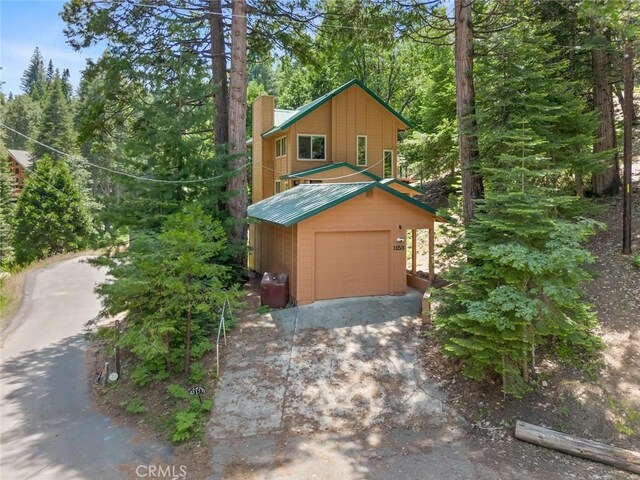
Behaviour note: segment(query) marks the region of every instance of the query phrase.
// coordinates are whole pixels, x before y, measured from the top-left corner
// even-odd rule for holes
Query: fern
[[[174,398],[177,399],[188,399],[189,397],[188,391],[184,388],[176,384],[170,384],[167,388],[168,393]]]
[[[181,443],[190,439],[196,432],[199,421],[199,413],[188,411],[180,411],[175,415],[176,423],[175,430],[172,436],[173,443]]]

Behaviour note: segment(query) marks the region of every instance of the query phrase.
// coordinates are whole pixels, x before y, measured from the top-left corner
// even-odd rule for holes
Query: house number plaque
[[[403,251],[405,250],[405,246],[403,245],[394,245],[393,248],[394,251]]]

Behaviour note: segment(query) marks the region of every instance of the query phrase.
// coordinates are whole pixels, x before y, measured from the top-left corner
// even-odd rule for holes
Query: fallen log
[[[518,420],[516,424],[515,435],[517,439],[563,452],[616,467],[628,471],[640,474],[640,453],[573,436]]]

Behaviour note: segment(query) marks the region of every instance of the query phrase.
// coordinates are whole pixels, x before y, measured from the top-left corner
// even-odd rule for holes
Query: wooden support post
[[[434,251],[435,253],[434,226],[436,224],[432,224],[429,230],[428,255],[429,280],[430,286],[433,284],[435,276],[434,268]]]
[[[416,228],[411,230],[412,238],[412,243],[411,254],[412,258],[411,260],[412,264],[411,271],[414,276],[416,275],[417,252],[417,232]]]
[[[580,438],[517,420],[515,432],[515,437],[520,440],[560,451],[591,460],[603,463],[635,473],[640,473],[640,453]]]

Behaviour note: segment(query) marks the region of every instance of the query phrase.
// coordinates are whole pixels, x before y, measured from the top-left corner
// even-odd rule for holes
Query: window
[[[383,150],[383,178],[394,178],[393,165],[393,150]]]
[[[324,135],[298,135],[298,160],[317,161],[323,161],[326,159],[325,152],[326,143]]]
[[[357,166],[367,166],[367,137],[359,135],[357,137]]]
[[[286,156],[287,152],[287,139],[286,137],[282,137],[275,140],[275,156],[277,157],[281,157]]]
[[[283,183],[283,187],[284,191],[288,190],[289,188],[289,181],[286,181],[286,179]]]
[[[275,183],[274,193],[277,194],[281,192],[281,182],[280,180],[276,180]]]

